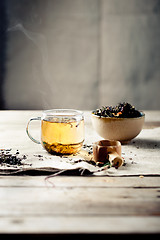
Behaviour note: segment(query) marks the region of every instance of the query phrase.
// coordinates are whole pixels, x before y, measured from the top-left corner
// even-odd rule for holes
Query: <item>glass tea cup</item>
[[[42,145],[46,150],[48,152],[51,154],[56,154],[60,155],[65,154],[74,154],[80,151],[81,148],[83,144],[84,138],[84,119],[83,112],[77,110],[67,109],[54,109],[50,110],[47,110],[42,112],[42,117],[31,118],[28,123],[26,129],[26,131],[30,139],[34,142],[38,144],[42,144]],[[29,132],[29,126],[30,122],[35,120],[40,120],[41,122],[41,142],[33,138]]]

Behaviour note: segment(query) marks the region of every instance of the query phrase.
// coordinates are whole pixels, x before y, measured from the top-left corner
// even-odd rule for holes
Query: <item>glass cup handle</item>
[[[32,118],[28,121],[26,129],[26,132],[29,138],[34,142],[38,144],[41,144],[41,142],[33,138],[29,132],[29,125],[31,121],[37,120],[41,120],[41,117],[35,117],[37,118]]]

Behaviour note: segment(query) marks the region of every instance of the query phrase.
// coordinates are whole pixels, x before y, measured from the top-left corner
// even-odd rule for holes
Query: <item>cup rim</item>
[[[70,117],[83,116],[83,111],[78,110],[74,109],[50,109],[48,110],[44,110],[43,113],[44,114],[48,116],[64,117]]]

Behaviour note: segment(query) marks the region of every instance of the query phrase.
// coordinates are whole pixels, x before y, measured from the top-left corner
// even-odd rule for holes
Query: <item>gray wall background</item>
[[[160,0],[7,0],[7,11],[9,22],[7,33],[8,40],[7,47],[6,77],[4,87],[5,105],[6,109],[39,109],[62,108],[94,109],[103,105],[114,105],[121,101],[126,101],[130,102],[140,109],[160,109],[159,91],[160,89]]]

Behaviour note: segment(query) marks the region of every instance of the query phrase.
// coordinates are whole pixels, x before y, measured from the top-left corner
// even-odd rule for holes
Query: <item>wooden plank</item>
[[[58,176],[50,178],[47,180],[45,180],[46,176],[0,176],[0,187],[33,187],[31,188],[38,187],[53,187],[53,186],[57,188],[64,187],[72,187],[77,188],[81,187],[86,188],[107,188],[111,187],[118,188],[122,187],[133,188],[159,188],[160,186],[160,177],[137,176],[135,177],[109,177],[105,176],[103,177],[99,177],[91,176],[93,177],[73,176]]]
[[[145,177],[91,177],[69,176],[59,176],[48,179],[49,182],[44,181],[46,176],[0,176],[0,233],[92,233],[160,233],[160,177]],[[0,125],[1,133],[5,131],[4,135],[9,136],[16,131],[17,135],[25,129],[26,123],[30,117],[39,115],[40,111],[7,111],[1,112]],[[160,112],[147,112],[146,117],[148,122],[157,122],[152,124],[148,123],[147,127],[156,126],[159,120]],[[86,116],[86,121],[87,129],[91,127],[89,115],[87,111]],[[27,151],[27,142],[28,138],[24,136],[23,143],[24,147]],[[11,138],[7,140],[7,144],[13,141]]]
[[[79,188],[43,188],[37,188],[1,187],[0,190],[0,207],[1,205],[0,214],[1,217],[6,216],[25,216],[64,215],[116,215],[120,216],[125,215],[127,216],[132,215],[140,216],[145,215],[153,215],[157,216],[160,215],[160,189],[147,189],[115,188]]]
[[[28,120],[32,117],[34,117],[41,116],[42,112],[43,111],[36,110],[32,111],[28,110],[6,110],[8,111],[4,110],[6,111],[0,111],[0,116],[1,116],[0,120],[0,124],[8,125],[12,124],[12,127],[15,123],[15,125],[20,124],[20,125],[24,124],[25,125],[27,120]]]
[[[160,233],[160,221],[159,217],[130,217],[126,216],[125,218],[122,216],[117,217],[97,216],[66,216],[68,217],[60,216],[45,216],[40,218],[39,216],[30,217],[7,217],[3,218],[3,221],[0,221],[0,233],[106,233],[110,234],[117,233]]]
[[[145,112],[145,122],[155,122],[159,121],[160,123],[160,111],[152,110],[147,110],[143,111]]]
[[[32,117],[34,117],[41,116],[42,112],[43,111],[37,110],[8,110],[6,111],[0,110],[0,114],[1,118],[0,119],[0,123],[5,125],[10,124],[14,125],[21,124],[19,125],[23,124],[25,125],[27,120]],[[158,124],[159,121],[160,123],[160,111],[149,111],[144,110],[145,114],[145,122],[153,123],[153,125]],[[85,118],[86,124],[89,124],[90,126],[90,117],[91,111],[84,111]]]

